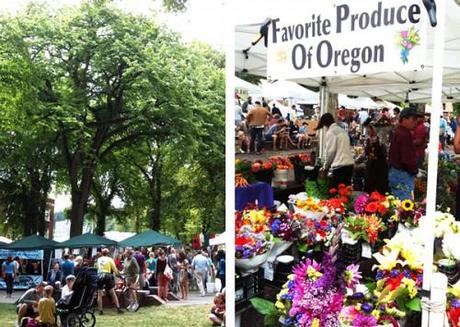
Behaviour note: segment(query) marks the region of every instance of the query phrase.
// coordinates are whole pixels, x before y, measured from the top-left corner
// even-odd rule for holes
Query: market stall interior
[[[315,6],[297,2],[283,8],[273,2],[268,3],[245,24],[236,27],[236,75],[256,84],[258,79],[278,82],[284,79],[308,87],[308,92],[316,92],[318,101],[300,108],[301,98],[257,93],[237,86],[235,91],[237,141],[235,171],[236,296],[237,326],[284,325],[289,326],[442,326],[446,323],[458,327],[460,308],[459,255],[455,245],[460,235],[459,213],[455,212],[456,167],[451,143],[458,122],[450,113],[440,111],[443,102],[453,102],[460,97],[459,25],[455,18],[460,12],[460,6],[454,1],[438,2],[437,12],[428,2],[411,1],[367,2],[350,1],[345,14],[331,2]],[[369,38],[381,42],[386,55],[379,68],[366,59],[356,71],[335,53],[335,68],[325,64],[327,39],[336,48],[351,43],[350,37],[366,39],[364,32],[377,33],[376,26],[361,26],[355,36],[353,28],[344,32],[339,28],[348,17],[376,16],[392,7],[416,11],[417,20],[396,28],[399,36],[395,38],[395,28]],[[300,33],[301,12],[311,12],[316,20],[328,21],[328,36]],[[437,167],[439,160],[440,173],[427,175],[428,166]],[[401,62],[389,63],[388,54],[394,51]],[[420,59],[424,64],[410,68],[404,65]],[[364,100],[357,108],[345,101]],[[431,101],[431,116],[424,108]],[[341,40],[334,39],[334,33],[341,34]],[[310,51],[302,38],[309,39]]]

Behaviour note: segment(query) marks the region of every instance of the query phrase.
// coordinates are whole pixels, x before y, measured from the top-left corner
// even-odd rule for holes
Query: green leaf
[[[365,284],[365,285],[369,291],[369,293],[373,293],[373,292],[376,288],[377,285],[376,282],[373,282],[369,283]]]
[[[420,298],[416,297],[407,302],[405,306],[409,309],[413,311],[420,312],[421,310],[421,302]]]
[[[252,304],[256,311],[263,315],[268,315],[274,311],[276,311],[276,308],[274,303],[270,301],[260,298],[256,297],[250,299],[251,304]]]
[[[297,246],[298,250],[298,251],[302,252],[306,252],[308,249],[308,245],[305,243],[301,244],[300,244]]]

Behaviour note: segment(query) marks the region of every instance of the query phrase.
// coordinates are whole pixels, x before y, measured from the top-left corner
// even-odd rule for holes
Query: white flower
[[[458,261],[460,260],[460,235],[459,233],[455,234],[451,233],[449,234],[444,235],[442,246],[443,252],[446,257],[454,259]]]

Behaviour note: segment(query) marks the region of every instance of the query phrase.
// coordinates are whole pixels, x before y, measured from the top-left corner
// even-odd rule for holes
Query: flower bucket
[[[447,259],[440,259],[437,263],[438,268],[439,272],[445,274],[449,281],[450,282],[454,281],[452,280],[457,277],[458,268],[457,263],[455,260]]]
[[[269,257],[273,259],[274,259],[286,251],[293,243],[294,242],[280,241],[278,242],[274,242],[274,243],[271,249]]]
[[[272,184],[272,180],[274,175],[274,171],[272,170],[260,170],[255,173],[254,174],[256,180],[262,182],[264,182],[270,185]]]
[[[412,236],[414,232],[415,228],[416,227],[408,227],[401,223],[399,223],[398,226],[397,233],[403,233],[410,234]]]
[[[357,243],[353,244],[342,243],[340,253],[341,253],[339,257],[345,264],[357,263],[361,258],[362,250],[362,246],[361,242],[355,242]]]
[[[260,266],[262,266],[267,260],[270,254],[270,251],[268,251],[263,254],[259,255],[249,259],[235,259],[235,265],[243,274],[247,274],[257,272]]]
[[[394,327],[394,325],[392,324],[386,324],[382,325],[377,325],[374,327]],[[342,322],[340,326],[343,327],[352,327],[352,325],[347,324],[343,323]],[[401,326],[399,323],[398,326]]]
[[[289,171],[291,170],[285,169],[276,169],[274,173],[273,185],[274,187],[283,188],[287,188],[287,187],[289,180]]]

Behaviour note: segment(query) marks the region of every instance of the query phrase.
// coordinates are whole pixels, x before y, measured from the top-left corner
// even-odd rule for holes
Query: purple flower
[[[355,293],[350,297],[355,300],[359,300],[364,298],[364,294],[362,292],[359,292]]]
[[[353,321],[353,326],[356,327],[373,327],[377,326],[377,321],[375,317],[373,316],[366,316],[358,315]]]
[[[361,309],[362,311],[368,314],[373,311],[373,306],[369,303],[367,302],[362,304]]]
[[[396,269],[393,269],[390,273],[390,277],[393,278],[395,278],[399,276],[400,275],[400,271]]]
[[[384,278],[384,272],[380,270],[378,270],[376,274],[376,280],[379,280]]]
[[[460,308],[460,300],[458,299],[452,299],[451,302],[452,307],[456,308]]]
[[[359,214],[363,214],[364,213],[364,209],[366,205],[369,200],[369,195],[365,193],[363,193],[356,197],[354,204],[354,208],[355,212]]]

